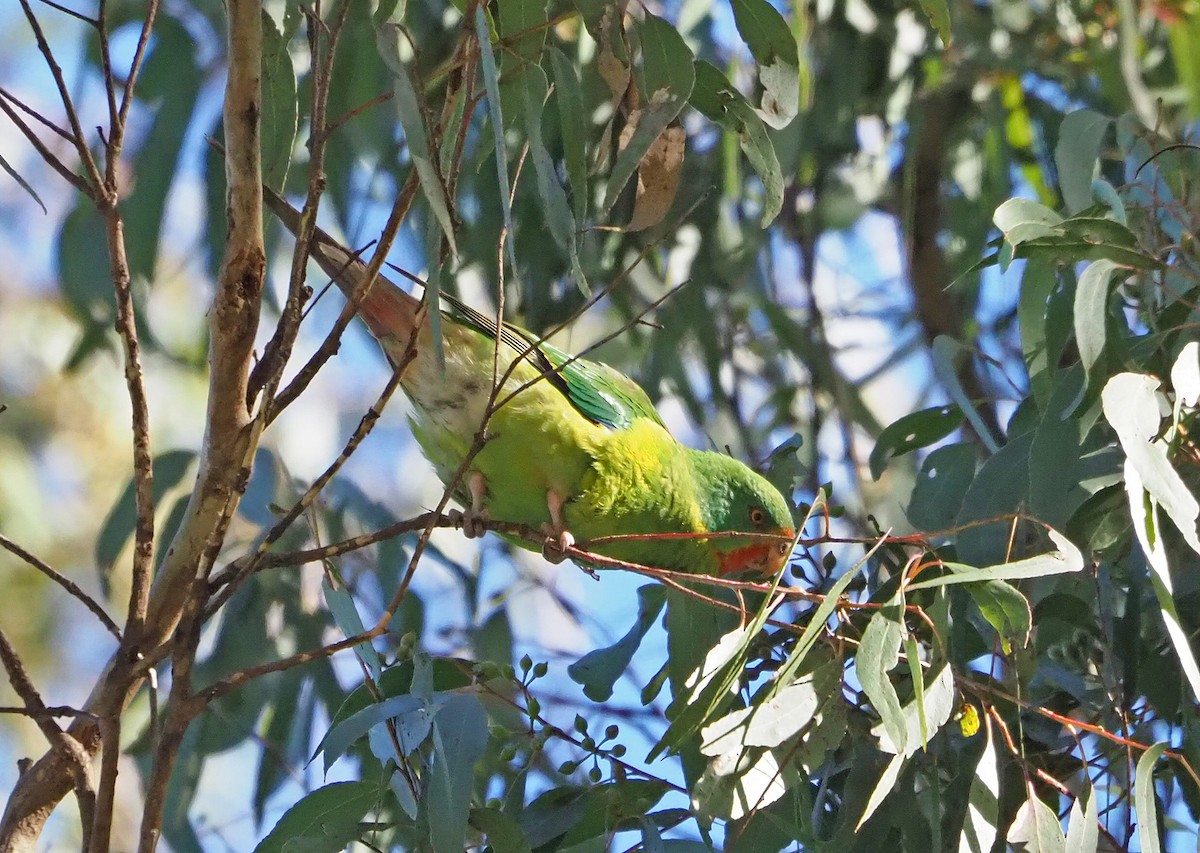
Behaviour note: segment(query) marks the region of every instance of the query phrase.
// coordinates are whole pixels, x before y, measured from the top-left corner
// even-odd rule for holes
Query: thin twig
[[[39,2],[69,16],[77,19],[94,27],[98,26],[98,21],[83,14],[53,1],[54,0],[39,0]]]
[[[39,156],[65,180],[78,191],[91,199],[94,195],[94,191],[86,180],[69,169],[41,140],[15,111],[8,101],[12,100],[20,104],[14,97],[5,93],[6,97],[0,99],[0,108],[17,127],[37,152]],[[74,141],[67,135],[68,141]]]
[[[43,574],[88,608],[104,626],[119,642],[122,636],[119,627],[97,602],[73,582],[40,559],[3,535],[0,535],[0,546]]]
[[[143,64],[145,52],[151,31],[159,6],[159,0],[149,0],[146,14],[135,51],[125,83],[117,119],[116,126],[122,135],[126,127],[128,113],[133,99],[134,87]],[[115,152],[119,153],[122,138],[118,137],[115,141],[116,145]]]
[[[13,94],[0,86],[0,96],[12,102],[16,107],[68,143],[73,141],[69,133]]]
[[[379,270],[417,193],[419,184],[415,168],[409,174],[393,207],[392,213],[381,236],[377,249],[357,290],[347,301],[330,331],[318,349],[287,386],[277,396],[271,405],[268,423],[272,421],[306,389],[322,366],[338,351],[342,334],[352,321],[378,275]]]
[[[31,718],[46,717],[94,717],[91,712],[69,706],[45,706],[39,709],[33,709],[28,707],[8,706],[0,706],[0,714],[26,716]]]
[[[213,600],[206,613],[206,617],[212,616],[236,591],[247,578],[255,572],[267,551],[290,527],[299,516],[311,505],[371,431],[381,415],[384,408],[398,387],[404,372],[403,365],[394,372],[377,400],[360,420],[359,424],[339,455],[311,485],[292,507],[274,526],[263,539],[254,554],[228,584]]]
[[[56,752],[63,756],[68,765],[74,784],[85,832],[91,827],[94,816],[95,795],[90,774],[90,759],[80,743],[61,729],[53,719],[15,650],[2,630],[0,630],[0,659],[13,689],[25,704],[28,713]]]
[[[103,184],[100,172],[90,150],[77,113],[61,69],[46,39],[40,24],[33,12],[28,0],[20,0],[24,12],[37,41],[38,47],[53,77],[70,126],[74,135],[73,143],[80,160],[91,179],[95,191],[99,192]]]

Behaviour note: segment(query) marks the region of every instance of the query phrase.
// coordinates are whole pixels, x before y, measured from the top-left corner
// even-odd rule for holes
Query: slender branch
[[[43,574],[88,608],[104,626],[119,642],[122,636],[119,628],[115,622],[96,601],[73,582],[34,555],[3,535],[0,535],[0,546]]]
[[[73,141],[71,135],[42,114],[2,87],[0,87],[0,96],[10,101],[20,110],[57,135],[64,141],[69,143]]]
[[[392,212],[379,240],[375,254],[369,264],[357,291],[347,301],[325,340],[309,360],[288,385],[276,398],[271,407],[269,422],[303,393],[322,366],[338,351],[342,334],[352,321],[374,282],[399,229],[401,222],[405,219],[419,188],[419,182],[414,168],[409,174],[393,207]]]
[[[115,165],[120,153],[127,124],[127,117],[133,98],[134,89],[143,64],[146,49],[159,6],[159,0],[149,0],[145,17],[131,64],[125,80],[123,92],[114,127],[110,132],[108,167],[109,181],[115,181]]]
[[[98,26],[98,21],[83,14],[53,1],[54,0],[38,0],[43,4],[71,17],[75,18],[94,27]]]
[[[4,97],[0,99],[0,108],[21,132],[43,160],[79,192],[88,197],[93,197],[94,191],[86,180],[69,169],[41,140],[16,112],[10,104],[8,100],[21,104],[11,95],[4,91]],[[44,120],[44,124],[50,124]],[[57,132],[63,133],[56,128]]]
[[[326,28],[318,15],[308,15],[310,50],[314,60],[312,79],[311,130],[309,142],[310,164],[307,196],[300,215],[300,224],[293,249],[287,299],[275,332],[265,348],[263,357],[252,372],[248,391],[253,397],[266,385],[271,385],[266,396],[273,401],[284,370],[291,356],[304,314],[304,308],[313,291],[305,285],[309,256],[309,247],[315,230],[318,207],[325,187],[324,162],[326,134],[322,131],[325,125],[330,82],[338,41],[349,10],[349,2],[342,0],[332,27]],[[323,32],[328,32],[328,46],[322,55],[320,37]]]
[[[361,419],[359,424],[339,455],[311,485],[286,514],[274,526],[263,539],[255,553],[213,600],[205,616],[211,616],[228,601],[245,580],[255,572],[267,549],[279,539],[305,510],[311,505],[371,431],[381,415],[384,408],[398,387],[408,362],[407,361],[395,370],[377,400]]]
[[[181,620],[172,661],[172,683],[160,733],[155,746],[150,777],[148,781],[139,838],[138,853],[154,853],[160,834],[171,775],[179,754],[179,742],[203,705],[192,700],[192,673],[200,638],[205,585],[204,578],[196,578]]]
[[[74,783],[85,831],[92,825],[95,799],[89,767],[90,758],[80,743],[61,729],[53,719],[15,650],[2,630],[0,630],[0,660],[8,676],[11,686],[24,703],[29,714],[55,751],[66,761]]]
[[[118,125],[118,112],[115,94],[115,82],[113,74],[107,22],[107,0],[98,0],[97,25],[102,82],[105,93],[109,118],[106,145],[107,150],[105,176],[106,186],[111,193],[115,188],[115,167],[120,148],[119,138],[124,129]]]
[[[93,186],[98,193],[103,183],[99,170],[88,146],[80,121],[60,67],[46,39],[40,24],[33,12],[28,0],[20,0],[22,6],[39,48],[52,75],[74,136],[73,142],[80,160],[91,179]]]
[[[117,193],[113,192],[108,197],[112,203],[102,206],[105,220],[111,271],[116,298],[115,327],[122,342],[124,353],[124,374],[131,407],[136,517],[132,579],[126,625],[127,649],[139,642],[145,621],[153,570],[154,516],[153,476],[148,403],[132,294],[132,280],[126,252],[123,218],[115,202]]]
[[[82,716],[89,717],[93,716],[90,712],[69,706],[45,706],[39,709],[33,709],[28,707],[8,706],[0,706],[0,714],[24,716],[36,719],[40,717],[78,717]]]

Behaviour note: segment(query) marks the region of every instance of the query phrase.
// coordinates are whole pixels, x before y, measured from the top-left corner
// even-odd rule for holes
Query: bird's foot
[[[486,532],[490,517],[486,509],[477,509],[469,508],[465,510],[450,509],[447,514],[452,524],[457,528],[462,529],[466,537],[472,539],[482,537]]]
[[[451,510],[449,514],[454,525],[462,529],[468,539],[481,538],[486,532],[490,517],[487,511],[483,506],[483,502],[486,495],[486,481],[482,472],[474,471],[467,477],[467,484],[471,499],[471,506],[464,510]]]
[[[548,523],[543,525],[541,529],[546,538],[542,550],[543,558],[553,564],[559,564],[567,558],[567,551],[574,546],[576,541],[574,536],[569,530],[557,530],[552,524]]]

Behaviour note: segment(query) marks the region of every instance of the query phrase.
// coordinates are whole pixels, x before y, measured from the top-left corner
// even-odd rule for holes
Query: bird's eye
[[[766,519],[765,511],[759,507],[753,507],[750,512],[750,521],[756,526],[762,526]]]

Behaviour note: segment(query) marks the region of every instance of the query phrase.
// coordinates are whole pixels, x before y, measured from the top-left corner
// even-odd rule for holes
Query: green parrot
[[[482,536],[487,519],[525,524],[546,533],[543,555],[557,563],[574,543],[623,534],[691,534],[734,532],[757,535],[739,537],[636,539],[598,544],[593,552],[626,562],[705,574],[778,571],[788,560],[794,524],[785,499],[768,481],[729,455],[687,448],[671,436],[641,386],[608,365],[575,358],[518,327],[496,322],[443,293],[441,330],[444,359],[439,363],[432,338],[432,327],[421,301],[379,275],[358,312],[394,367],[402,362],[411,340],[417,349],[400,382],[414,406],[412,422],[415,437],[443,482],[449,482],[470,450],[488,404],[497,346],[500,377],[516,362],[496,399],[510,398],[491,416],[483,445],[453,495],[466,508],[458,517],[467,536]],[[318,228],[309,251],[322,268],[349,296],[364,278],[366,265]],[[300,227],[300,213],[282,198],[266,190],[267,203],[293,235]]]

